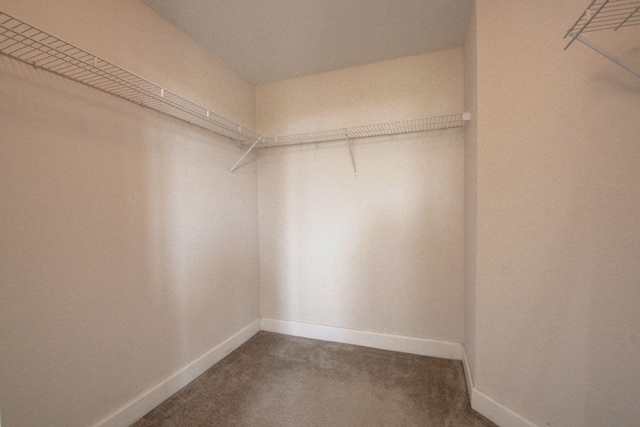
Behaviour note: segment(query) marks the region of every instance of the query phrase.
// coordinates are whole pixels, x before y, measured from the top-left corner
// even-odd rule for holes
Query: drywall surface
[[[317,130],[326,130],[436,116],[461,113],[463,88],[461,71],[463,59],[462,47],[427,54],[412,56],[384,62],[314,75],[256,87],[257,133],[268,136],[292,134]]]
[[[249,163],[232,175],[227,171],[244,151],[208,132],[15,61],[0,56],[0,322],[0,412],[5,426],[85,426],[97,423],[191,363],[259,317],[257,204],[255,163]],[[228,71],[218,73],[205,54],[138,2],[122,1],[9,2],[2,0],[0,9],[55,32],[67,32],[66,40],[111,50],[103,55],[122,53],[119,63],[128,68],[128,59],[148,55],[149,63],[130,61],[140,74],[153,74],[164,79],[168,88],[179,84],[196,94],[200,82],[206,90],[201,99],[229,107],[229,114],[242,123],[253,123],[252,108],[237,99],[252,100],[254,90]],[[212,84],[234,89],[233,95],[221,100]],[[181,68],[167,59],[180,54]]]
[[[80,0],[58,0],[54,5],[35,0],[0,0],[0,10],[85,50],[165,88],[234,122],[251,129],[255,126],[255,87],[241,78],[239,74],[225,66],[222,62],[140,2],[130,2],[118,0],[112,2],[100,0],[89,4]]]
[[[636,426],[640,420],[640,310],[640,190],[640,120],[640,79],[578,43],[564,51],[564,33],[588,4],[584,1],[492,1],[477,1],[478,118],[477,149],[477,199],[475,387],[540,426]],[[631,63],[639,65],[640,33],[638,27],[605,34],[592,33],[587,36]]]
[[[463,129],[358,140],[352,143],[358,176],[354,174],[346,141],[261,150],[258,156],[260,250],[261,316],[267,318],[459,343],[463,333]],[[258,104],[267,92],[272,103],[257,110],[262,129],[280,133],[406,118],[461,112],[463,80],[462,48],[416,58],[411,58],[299,79],[258,88]],[[402,69],[407,70],[402,87],[424,88],[433,85],[429,91],[415,93],[395,87],[394,75],[399,78]],[[309,103],[322,106],[322,119],[309,112]],[[387,70],[396,70],[386,83],[377,77]],[[350,82],[356,86],[348,96],[340,91]],[[389,101],[369,102],[372,98],[381,94]],[[295,117],[295,124],[288,121],[292,113]]]
[[[476,238],[477,174],[477,130],[478,122],[477,93],[478,89],[477,74],[477,48],[475,12],[475,3],[471,13],[464,47],[464,95],[465,111],[471,112],[471,120],[466,123],[465,134],[464,189],[465,230],[464,235],[464,270],[465,274],[464,299],[464,347],[470,371],[467,376],[473,377],[475,370],[475,356],[476,282]]]

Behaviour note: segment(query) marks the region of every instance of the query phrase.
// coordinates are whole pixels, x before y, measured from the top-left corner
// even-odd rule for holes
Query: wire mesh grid
[[[565,49],[571,45],[575,39],[583,33],[604,30],[617,30],[624,27],[640,25],[640,0],[593,0],[575,23],[567,32],[565,36],[571,38]]]
[[[341,140],[390,135],[428,131],[462,127],[464,122],[462,114],[454,114],[420,119],[387,123],[313,132],[265,138],[257,147],[264,148]]]
[[[166,89],[79,48],[7,14],[0,12],[0,53],[7,56],[91,87],[198,126],[236,141],[257,140],[260,136]]]

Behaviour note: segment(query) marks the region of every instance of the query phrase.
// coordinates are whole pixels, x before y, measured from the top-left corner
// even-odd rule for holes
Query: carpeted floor
[[[461,362],[288,336],[262,331],[137,422],[132,427],[244,426],[249,427],[320,427],[465,426],[495,426],[471,408]]]

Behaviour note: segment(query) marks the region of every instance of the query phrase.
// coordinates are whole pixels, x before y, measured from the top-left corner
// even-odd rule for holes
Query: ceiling
[[[391,59],[461,46],[464,40],[473,0],[180,0],[141,0],[147,5],[254,84],[262,84]]]

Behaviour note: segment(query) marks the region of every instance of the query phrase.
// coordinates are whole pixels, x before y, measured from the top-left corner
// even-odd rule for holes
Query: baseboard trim
[[[421,355],[456,360],[462,360],[462,344],[449,342],[394,335],[385,334],[335,327],[290,321],[262,318],[261,325],[262,330],[303,337],[350,344]]]
[[[462,359],[463,367],[469,396],[471,399],[472,392],[474,388],[474,384],[472,375],[469,362],[464,344],[463,343],[462,350]]]
[[[377,333],[351,329],[265,318],[253,322],[160,383],[142,393],[94,425],[94,427],[115,427],[132,424],[172,395],[225,357],[261,330],[297,336],[421,355],[462,361],[472,408],[501,427],[539,427],[475,387],[466,353],[463,344],[449,342]]]
[[[168,378],[137,396],[125,405],[94,425],[94,427],[115,427],[129,425],[135,422],[183,387],[203,373],[260,331],[261,325],[260,318],[247,326],[181,369]]]
[[[504,427],[540,427],[533,423],[476,388],[471,374],[470,367],[466,352],[463,345],[462,352],[464,370],[472,408],[499,426]]]

